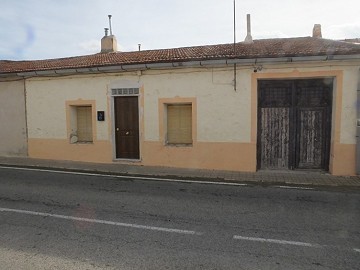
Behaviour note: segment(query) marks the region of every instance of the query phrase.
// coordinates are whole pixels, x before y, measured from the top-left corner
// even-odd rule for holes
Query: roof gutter
[[[300,62],[325,61],[357,60],[360,60],[360,54],[355,55],[338,55],[316,56],[285,57],[271,58],[260,58],[238,59],[219,59],[213,60],[191,61],[159,63],[139,64],[130,64],[120,65],[104,66],[85,68],[81,68],[59,69],[55,70],[33,71],[15,73],[17,76],[24,77],[51,76],[58,76],[82,74],[107,73],[127,71],[147,70],[156,69],[165,69],[189,67],[225,66],[234,64],[241,65],[274,64]],[[0,73],[0,77],[7,77],[15,74],[14,73]]]

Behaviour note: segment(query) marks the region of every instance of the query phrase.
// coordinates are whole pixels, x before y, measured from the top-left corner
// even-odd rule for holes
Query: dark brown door
[[[330,146],[331,116],[332,94],[332,80],[322,79],[310,79],[308,80],[279,80],[259,81],[258,98],[258,133],[257,156],[257,165],[258,169],[319,169],[328,170]]]
[[[125,159],[140,159],[139,146],[139,123],[138,100],[138,96],[130,96],[128,97],[114,97],[115,117],[115,131],[116,153],[116,158]]]

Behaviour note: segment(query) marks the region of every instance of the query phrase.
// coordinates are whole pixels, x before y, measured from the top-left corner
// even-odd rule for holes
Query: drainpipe
[[[29,154],[29,138],[28,133],[29,135],[28,128],[28,123],[27,106],[27,96],[26,83],[26,79],[27,78],[23,77],[23,88],[24,100],[24,104],[25,122],[25,127],[26,145],[26,155],[28,158]]]
[[[357,94],[357,117],[356,136],[356,171],[357,175],[360,175],[360,70],[359,68],[358,75]]]

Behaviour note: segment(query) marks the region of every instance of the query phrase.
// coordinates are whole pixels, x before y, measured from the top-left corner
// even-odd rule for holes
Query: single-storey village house
[[[266,169],[283,170],[318,169],[337,175],[353,175],[357,173],[357,154],[358,96],[360,80],[360,45],[354,42],[329,40],[321,37],[321,25],[315,25],[313,37],[305,37],[252,40],[251,35],[243,42],[236,43],[168,49],[118,52],[116,37],[108,34],[103,37],[101,50],[98,54],[57,59],[29,61],[12,61],[0,60],[0,156],[27,156],[32,158],[143,165],[253,172]]]

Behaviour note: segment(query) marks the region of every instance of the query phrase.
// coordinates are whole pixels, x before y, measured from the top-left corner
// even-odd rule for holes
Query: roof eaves
[[[62,74],[72,72],[84,73],[85,72],[97,72],[100,70],[116,70],[128,68],[143,68],[155,66],[171,66],[176,67],[193,65],[188,63],[198,62],[203,63],[208,62],[213,64],[217,62],[222,63],[225,59],[227,63],[235,62],[242,63],[248,63],[254,61],[263,61],[278,62],[289,61],[293,59],[301,61],[314,61],[321,60],[326,56],[326,60],[337,59],[358,59],[354,56],[360,53],[359,46],[340,41],[336,41],[324,39],[316,39],[309,37],[303,38],[255,40],[252,45],[242,43],[242,42],[236,44],[236,51],[234,54],[233,44],[222,44],[180,48],[159,50],[152,50],[137,52],[117,52],[104,54],[100,53],[92,55],[65,58],[30,61],[0,61],[3,70],[0,74],[28,73],[33,72],[36,74],[46,74],[54,72],[57,74]]]

